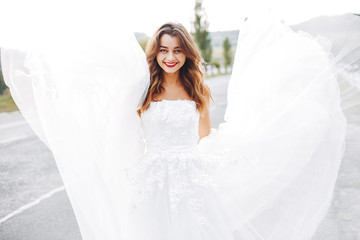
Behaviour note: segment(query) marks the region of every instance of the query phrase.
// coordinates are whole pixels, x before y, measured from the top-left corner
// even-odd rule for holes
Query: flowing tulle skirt
[[[125,29],[128,19],[121,19],[122,14],[98,2],[102,8],[95,8],[80,19],[76,10],[63,18],[49,18],[51,14],[38,19],[40,24],[48,17],[55,27],[45,30],[35,21],[19,21],[14,14],[0,22],[3,26],[0,38],[2,65],[5,80],[17,105],[36,133],[52,151],[74,210],[84,240],[204,239],[283,240],[310,239],[324,216],[331,201],[334,186],[344,150],[346,123],[340,104],[340,94],[334,70],[339,58],[331,54],[327,42],[304,33],[296,33],[276,19],[262,15],[258,18],[251,18],[241,26],[234,65],[228,91],[228,104],[223,125],[199,142],[200,157],[193,151],[182,153],[143,153],[140,120],[136,112],[145,96],[149,85],[149,71],[145,56],[131,31]],[[104,19],[94,18],[96,11],[103,12]],[[49,13],[60,14],[52,6],[48,6]],[[42,16],[43,12],[33,8],[35,12]]]
[[[234,240],[231,224],[223,205],[220,201],[216,191],[217,186],[213,179],[208,172],[207,166],[202,154],[195,148],[189,150],[175,151],[149,152],[128,172],[134,187],[133,195],[130,209],[129,207],[128,235],[125,239],[138,240],[142,239],[153,240],[166,240],[170,239],[179,240],[187,239],[192,240],[197,240],[201,239],[214,240],[222,239],[227,240]]]

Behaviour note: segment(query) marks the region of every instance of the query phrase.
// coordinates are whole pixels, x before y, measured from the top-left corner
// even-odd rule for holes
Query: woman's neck
[[[166,86],[178,86],[182,85],[181,83],[179,71],[175,72],[177,73],[169,73],[163,72],[163,85]]]

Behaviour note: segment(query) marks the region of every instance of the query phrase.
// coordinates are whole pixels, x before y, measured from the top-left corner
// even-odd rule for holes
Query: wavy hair
[[[164,90],[163,86],[162,69],[158,64],[156,58],[160,48],[160,40],[163,35],[167,34],[173,37],[178,37],[180,43],[180,47],[186,57],[185,63],[179,70],[180,79],[187,93],[196,103],[197,108],[202,116],[210,103],[210,98],[214,101],[211,95],[209,87],[206,84],[204,80],[205,74],[205,63],[199,49],[190,34],[181,23],[168,22],[159,27],[155,33],[150,39],[146,47],[145,51],[150,73],[150,84],[142,107],[137,111],[139,115],[149,108],[151,102],[155,100]]]

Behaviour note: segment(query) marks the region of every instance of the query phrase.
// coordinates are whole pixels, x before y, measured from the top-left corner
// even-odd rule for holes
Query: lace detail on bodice
[[[142,122],[147,149],[149,151],[157,151],[174,149],[195,147],[199,140],[199,135],[198,131],[199,123],[199,113],[197,110],[195,101],[187,100],[177,99],[179,100],[164,100],[156,102],[151,102],[150,108],[142,114]]]
[[[147,150],[142,158],[128,171],[128,175],[134,187],[134,193],[132,203],[134,212],[143,203],[150,204],[152,197],[162,191],[165,191],[169,204],[169,208],[173,214],[176,214],[180,205],[185,203],[191,210],[195,218],[200,224],[204,224],[208,221],[203,216],[203,210],[201,207],[205,200],[202,193],[212,191],[217,187],[206,170],[206,166],[198,149],[199,133],[198,135],[199,117],[195,102],[190,100],[178,100],[164,100],[157,102],[152,102],[149,109],[142,114],[142,122],[144,130],[144,134],[147,146]]]

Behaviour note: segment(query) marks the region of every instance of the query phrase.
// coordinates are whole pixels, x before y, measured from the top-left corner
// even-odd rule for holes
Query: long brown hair
[[[150,85],[142,107],[137,111],[140,117],[141,113],[148,109],[150,105],[150,102],[155,100],[156,96],[160,95],[164,89],[162,86],[163,81],[162,76],[162,68],[158,65],[156,57],[160,48],[160,40],[163,35],[167,34],[173,37],[178,37],[180,43],[180,47],[186,56],[185,64],[179,69],[180,78],[187,93],[196,103],[197,108],[200,113],[204,114],[205,110],[208,106],[210,98],[212,99],[209,87],[206,84],[204,80],[205,74],[205,63],[199,49],[189,33],[182,24],[169,22],[162,25],[149,40],[145,51],[150,73]]]

